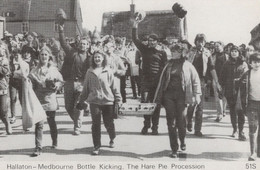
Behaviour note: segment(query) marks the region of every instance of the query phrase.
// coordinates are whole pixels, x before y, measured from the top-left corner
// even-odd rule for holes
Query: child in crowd
[[[256,157],[260,157],[260,129],[259,131],[260,125],[260,91],[259,87],[260,81],[260,54],[259,52],[257,53],[253,53],[253,54],[249,56],[249,63],[251,67],[250,68],[242,77],[240,83],[241,95],[242,103],[246,108],[246,113],[248,118],[249,128],[249,132],[250,150],[251,154],[248,159],[250,161],[255,161]],[[256,143],[255,137],[257,130],[258,128],[257,141]]]

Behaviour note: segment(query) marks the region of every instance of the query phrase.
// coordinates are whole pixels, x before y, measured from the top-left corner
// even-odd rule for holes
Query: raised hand
[[[175,3],[172,7],[172,9],[174,13],[177,17],[182,19],[183,18],[186,16],[187,12],[186,8],[185,10],[184,8],[181,4],[177,3]]]

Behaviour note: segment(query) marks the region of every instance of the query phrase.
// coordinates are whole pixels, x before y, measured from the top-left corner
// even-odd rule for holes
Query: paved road
[[[47,122],[45,123],[43,140],[44,152],[41,156],[34,158],[30,157],[34,147],[34,130],[24,133],[22,129],[20,116],[13,126],[13,135],[7,136],[4,131],[3,124],[0,124],[0,138],[1,142],[0,149],[0,161],[21,161],[19,160],[28,161],[34,160],[59,161],[69,160],[74,161],[124,161],[172,161],[172,158],[169,157],[170,149],[166,123],[165,110],[162,109],[160,120],[158,136],[146,135],[139,135],[143,125],[143,118],[135,116],[122,116],[115,121],[117,136],[115,140],[115,148],[108,148],[109,138],[103,125],[102,128],[102,148],[99,156],[93,156],[90,154],[92,150],[91,121],[90,116],[85,116],[81,136],[72,136],[73,128],[73,123],[64,109],[63,95],[59,95],[60,110],[57,113],[56,122],[57,120],[59,133],[58,140],[58,148],[54,150],[50,149],[51,143],[51,139]],[[186,138],[187,150],[184,152],[179,152],[179,158],[176,160],[185,161],[246,161],[249,155],[249,141],[242,142],[237,139],[230,136],[232,132],[229,115],[225,116],[222,122],[218,123],[214,121],[216,117],[215,107],[211,98],[206,104],[202,130],[204,136],[200,138],[194,136],[193,133],[188,133]],[[131,98],[129,86],[127,90],[128,96],[127,102],[139,102]],[[246,121],[245,132],[248,137],[248,126]]]

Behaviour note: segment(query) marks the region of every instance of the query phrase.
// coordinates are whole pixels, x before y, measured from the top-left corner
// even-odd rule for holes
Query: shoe
[[[246,137],[243,132],[240,132],[239,135],[239,140],[242,141],[246,141]]]
[[[222,119],[222,117],[218,117],[214,120],[217,122],[220,122]]]
[[[7,135],[11,135],[12,133],[12,128],[9,122],[7,122],[6,125],[6,131]]]
[[[226,115],[225,111],[224,113],[223,111],[223,117],[227,116]]]
[[[16,122],[16,118],[15,117],[11,117],[10,122],[10,124],[14,124]]]
[[[144,127],[143,128],[141,132],[141,134],[146,135],[148,132],[148,128]]]
[[[198,131],[195,131],[194,135],[200,137],[204,136],[203,135],[202,132]]]
[[[232,137],[236,137],[238,133],[236,132],[238,131],[233,131],[233,132],[231,136]]]
[[[150,134],[154,135],[158,135],[158,130],[152,130],[152,133]]]
[[[186,144],[184,143],[182,143],[180,147],[182,151],[185,151],[186,149]]]
[[[115,146],[114,145],[114,141],[112,140],[110,140],[109,145],[110,148],[114,148]]]
[[[42,149],[38,148],[36,148],[32,154],[31,156],[36,157],[40,155],[41,155],[42,151]]]
[[[84,116],[89,116],[90,115],[90,111],[88,110],[84,110]]]
[[[76,135],[77,136],[81,134],[80,130],[76,130],[78,129],[74,130],[73,135]]]
[[[100,149],[98,148],[94,148],[93,152],[92,150],[92,155],[99,155],[99,153]]]
[[[135,96],[131,99],[137,99],[137,96]]]
[[[10,127],[9,126],[6,130],[7,135],[12,135],[12,128]]]
[[[248,161],[256,161],[256,155],[254,154],[252,155],[250,155],[248,159]]]
[[[178,157],[177,152],[172,152],[170,155],[171,158],[177,158]]]
[[[51,147],[52,149],[56,149],[57,147],[57,145],[52,145]]]
[[[192,132],[192,125],[190,124],[187,125],[187,130],[190,132]]]

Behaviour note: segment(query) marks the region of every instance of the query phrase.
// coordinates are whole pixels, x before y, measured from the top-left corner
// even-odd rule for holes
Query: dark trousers
[[[116,136],[115,132],[114,119],[114,106],[112,105],[104,105],[90,104],[90,108],[92,120],[92,136],[95,149],[101,147],[101,115],[103,116],[103,120],[105,128],[106,128],[110,138],[110,140],[113,140]]]
[[[233,131],[237,131],[237,127],[239,131],[239,132],[243,132],[244,125],[245,121],[245,116],[243,110],[236,110],[236,97],[228,97],[226,98],[230,109],[230,116],[232,127],[233,127]]]
[[[247,113],[249,126],[249,132],[250,150],[251,154],[254,154],[256,150],[257,153],[257,156],[260,157],[260,121],[260,101],[253,101],[249,100],[247,109]],[[257,139],[256,137],[257,134]]]
[[[195,106],[196,105],[191,105],[188,107],[187,114],[187,121],[188,125],[186,126],[191,127],[192,127],[192,120],[194,112],[195,114],[195,127],[194,125],[195,132],[199,132],[201,131],[203,116],[203,109],[204,97],[205,83],[203,79],[201,79],[201,91],[202,93],[201,98],[201,102]]]
[[[144,115],[144,127],[146,128],[150,128],[151,126],[151,121],[152,123],[152,130],[156,130],[158,129],[159,119],[160,115],[161,105],[158,104],[156,107],[156,108],[153,114],[151,115]],[[141,102],[144,103],[149,103],[153,102],[153,100],[155,92],[156,89],[152,89],[148,92],[143,92]]]
[[[35,142],[36,148],[41,150],[42,148],[42,144],[43,130],[44,121],[41,121],[35,124]]]
[[[139,76],[131,76],[130,79],[131,85],[133,96],[133,97],[137,97],[136,89],[136,85],[137,85],[138,95],[139,97],[141,93],[140,90],[140,80]]]
[[[126,89],[125,91],[126,87],[126,76],[121,76],[120,79],[120,90],[122,98],[122,102],[125,103],[126,103]]]
[[[178,141],[178,135],[179,135],[180,142],[183,144],[185,143],[186,129],[186,121],[187,107],[186,107],[184,95],[180,96],[174,96],[172,92],[166,91],[162,101],[163,101],[163,107],[164,105],[166,111],[166,115],[168,130],[170,142],[170,145],[173,152],[177,152],[178,148],[179,148]],[[178,133],[177,132],[178,129]]]
[[[22,87],[17,87],[17,88],[10,85],[9,87],[10,101],[11,117],[15,117],[16,116],[15,107],[17,100],[17,93],[18,93],[20,104],[22,104]]]
[[[56,111],[46,111],[47,117],[47,121],[49,125],[51,137],[52,139],[52,145],[58,146],[57,145],[57,140],[58,134],[57,127],[56,123],[55,118]]]
[[[83,110],[79,110],[75,107],[78,102],[80,94],[81,93],[75,90],[74,89],[74,81],[70,80],[68,81],[66,81],[64,85],[64,96],[65,108],[72,120],[73,120],[74,124],[74,130],[80,130],[80,129],[82,125],[82,121],[84,112]]]
[[[10,127],[11,129],[10,124],[8,118],[8,110],[7,99],[7,95],[0,95],[0,117],[6,128],[6,130],[7,132]]]

